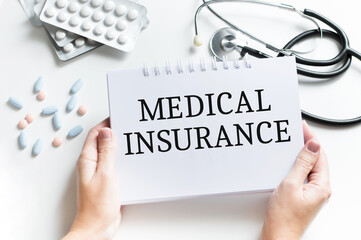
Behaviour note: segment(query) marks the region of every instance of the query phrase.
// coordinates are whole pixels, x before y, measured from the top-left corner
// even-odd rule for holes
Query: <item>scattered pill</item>
[[[121,20],[116,24],[116,28],[121,31],[122,31],[127,28],[127,24],[128,25],[126,21],[122,20]]]
[[[71,52],[74,48],[74,45],[71,43],[66,44],[63,48],[63,50],[66,54],[67,53]]]
[[[79,4],[77,2],[73,1],[69,4],[68,9],[68,10],[70,13],[74,13],[79,10]]]
[[[57,30],[55,34],[56,39],[60,41],[61,40],[65,39],[66,35],[66,32],[63,30]]]
[[[38,77],[38,78],[34,85],[34,91],[35,93],[39,93],[42,89],[44,85],[44,81],[43,77],[39,76],[41,77]]]
[[[65,0],[57,0],[56,2],[56,6],[59,8],[63,8],[67,5],[67,1]]]
[[[37,139],[33,147],[32,152],[34,156],[35,156],[39,155],[42,149],[43,145],[43,143],[41,139]]]
[[[81,88],[83,85],[83,78],[82,80],[81,78],[77,80],[72,86],[70,92],[70,94],[74,94],[78,92]]]
[[[77,103],[77,96],[75,95],[73,95],[68,102],[66,106],[66,110],[67,112],[71,112],[75,107]]]
[[[38,93],[37,98],[39,101],[43,101],[47,96],[46,92],[42,90]]]
[[[109,29],[107,33],[106,34],[106,38],[109,40],[111,40],[115,38],[116,36],[116,31],[112,29]]]
[[[53,145],[54,147],[58,147],[62,145],[62,139],[59,137],[55,137],[53,141]]]
[[[19,144],[21,148],[21,149],[25,149],[27,147],[28,143],[28,137],[26,132],[25,131],[21,131],[18,139],[19,140]]]
[[[23,105],[21,100],[14,97],[10,97],[8,101],[9,104],[18,109],[24,108],[23,107]]]
[[[120,35],[118,38],[118,43],[123,44],[125,44],[126,43],[128,39],[127,36],[123,35]]]
[[[92,19],[96,22],[98,22],[102,20],[104,16],[104,15],[101,11],[97,10],[98,11],[95,11],[92,17]]]
[[[80,14],[82,17],[88,17],[91,13],[91,9],[87,6],[85,6],[81,9]]]
[[[80,18],[79,17],[75,15],[76,16],[74,16],[70,19],[69,24],[74,27],[80,24]]]
[[[85,20],[81,26],[81,29],[84,31],[88,31],[92,28],[92,24],[89,20]]]
[[[85,39],[81,37],[81,38],[76,39],[75,42],[75,46],[78,48],[82,47],[82,45],[83,47],[85,43]]]
[[[27,127],[28,123],[25,119],[21,119],[18,124],[18,128],[21,129],[25,129]]]
[[[46,9],[45,12],[45,16],[49,18],[53,17],[54,16],[56,12],[54,8],[52,7],[50,7]]]
[[[115,5],[114,2],[115,1],[109,0],[105,2],[103,6],[104,10],[107,12],[111,11],[111,9],[112,11]]]
[[[131,9],[130,11],[129,9],[128,16],[127,14],[128,19],[132,21],[136,19],[137,18],[139,14],[137,10],[135,9]]]
[[[115,10],[115,14],[118,16],[121,16],[125,14],[127,10],[126,6],[122,5],[118,5]]]
[[[77,111],[79,115],[83,116],[84,115],[87,113],[87,107],[85,105],[81,105],[80,107],[79,105],[78,111]]]
[[[65,22],[68,18],[68,14],[64,12],[60,12],[57,17],[57,20],[60,22]]]
[[[32,113],[28,113],[25,118],[25,119],[29,124],[33,122],[35,118],[34,114]]]
[[[69,137],[67,138],[73,138],[79,135],[83,130],[82,126],[80,125],[77,126],[73,128],[69,131],[67,136]]]
[[[105,18],[104,23],[106,26],[112,26],[115,22],[115,18],[113,16],[109,15]]]
[[[42,114],[45,115],[52,115],[58,111],[58,107],[54,105],[53,106],[49,106],[42,109]]]
[[[52,119],[53,123],[55,129],[57,130],[61,129],[63,122],[59,112],[56,112],[53,117]]]

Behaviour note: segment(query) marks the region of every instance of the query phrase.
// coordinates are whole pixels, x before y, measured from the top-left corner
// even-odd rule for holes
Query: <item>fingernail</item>
[[[307,150],[313,153],[318,153],[320,149],[320,144],[316,141],[312,139],[310,140],[306,143],[306,146]]]
[[[99,134],[99,138],[102,140],[106,140],[111,139],[111,129],[107,128],[102,128],[104,129],[100,129]]]

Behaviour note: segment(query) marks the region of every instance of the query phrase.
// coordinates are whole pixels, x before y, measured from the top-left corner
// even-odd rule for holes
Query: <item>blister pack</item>
[[[46,0],[19,0],[20,3],[31,24],[36,27],[38,27],[42,25],[42,22],[39,17],[41,10],[42,10]]]
[[[65,61],[72,59],[83,54],[99,47],[103,45],[103,44],[96,42],[92,40],[81,37],[78,37],[78,38],[62,47],[57,46],[53,39],[50,35],[50,33],[48,33],[48,35],[53,45],[55,52],[60,60]]]
[[[134,2],[123,0],[47,0],[40,15],[40,20],[49,24],[79,35],[107,45],[126,52],[133,50],[137,38],[140,32],[143,27],[144,21],[147,21],[146,16],[146,8]]]

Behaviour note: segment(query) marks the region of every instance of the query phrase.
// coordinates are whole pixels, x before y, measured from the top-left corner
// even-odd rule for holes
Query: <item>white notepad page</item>
[[[201,70],[201,65],[194,65],[194,71],[187,65],[183,65],[181,73],[179,66],[171,66],[171,72],[165,67],[159,67],[159,75],[154,68],[148,68],[149,76],[144,76],[143,69],[112,71],[107,74],[111,124],[118,146],[116,169],[119,180],[122,204],[142,203],[197,196],[271,190],[279,184],[289,171],[303,145],[302,127],[295,58],[291,57],[266,59],[252,59],[250,68],[246,68],[242,60],[236,69],[234,62],[229,61],[227,70],[222,62],[216,63],[217,71],[212,64],[205,64],[206,71]]]

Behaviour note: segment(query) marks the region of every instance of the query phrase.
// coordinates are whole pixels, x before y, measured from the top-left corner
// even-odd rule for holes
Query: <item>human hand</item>
[[[102,122],[90,130],[77,163],[78,181],[78,207],[77,214],[70,231],[63,239],[69,240],[72,239],[111,239],[117,230],[120,223],[121,216],[120,199],[118,183],[115,173],[115,157],[116,149],[115,142],[112,131],[109,127],[109,118]]]
[[[331,191],[327,158],[322,148],[305,121],[303,123],[304,139],[305,145],[299,154],[297,159],[292,169],[279,186],[275,190],[272,195],[268,204],[267,211],[261,237],[262,240],[281,240],[285,239],[290,240],[300,239],[307,228],[324,204],[327,202],[331,195]],[[308,183],[304,182],[308,176]]]

